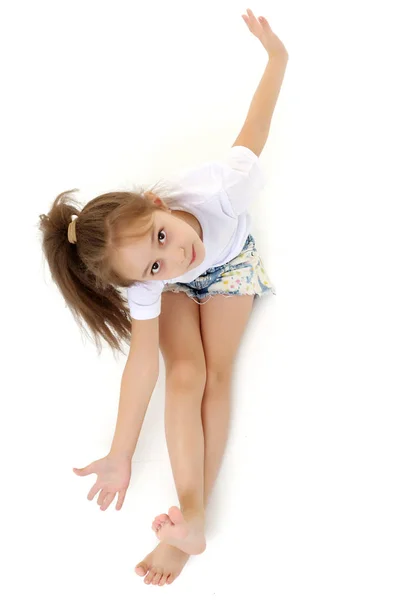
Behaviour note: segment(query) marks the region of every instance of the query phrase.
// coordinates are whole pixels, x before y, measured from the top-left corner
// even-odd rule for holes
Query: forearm
[[[121,382],[119,407],[116,426],[110,454],[127,456],[132,457],[135,451],[137,443],[147,409],[150,400],[157,381],[158,373],[158,364],[151,367],[144,368],[143,362],[139,359],[129,359],[124,370]]]
[[[273,114],[282,84],[288,60],[287,54],[282,53],[282,55],[275,55],[270,57],[267,65],[261,80],[254,95],[246,118],[246,122],[250,123],[258,129],[267,133],[269,130]]]

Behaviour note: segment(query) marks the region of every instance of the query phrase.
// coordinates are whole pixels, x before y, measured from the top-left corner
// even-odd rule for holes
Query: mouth
[[[190,263],[189,262],[189,266],[195,261],[196,257],[196,253],[194,249],[194,246],[192,246],[192,259]]]

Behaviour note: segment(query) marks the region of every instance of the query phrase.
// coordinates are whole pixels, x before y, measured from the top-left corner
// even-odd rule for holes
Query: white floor
[[[163,429],[164,369],[152,398],[133,463],[132,480],[122,511],[116,512],[113,504],[105,513],[85,498],[96,477],[77,478],[71,468],[84,466],[107,453],[112,435],[118,399],[116,395],[121,366],[105,355],[100,359],[78,343],[77,333],[70,325],[47,335],[54,343],[54,354],[30,379],[32,394],[24,404],[23,417],[15,406],[14,419],[23,418],[23,424],[14,434],[30,452],[22,453],[17,439],[4,455],[6,504],[2,517],[6,520],[8,556],[12,565],[4,576],[12,578],[13,599],[22,597],[25,589],[40,590],[43,598],[171,597],[200,600],[248,595],[278,599],[306,598],[377,598],[383,589],[385,598],[395,599],[398,556],[393,539],[398,528],[396,460],[398,420],[394,419],[392,391],[368,372],[357,354],[364,350],[349,329],[336,331],[337,320],[321,315],[322,309],[304,310],[304,302],[314,302],[303,289],[298,296],[299,310],[277,285],[278,294],[261,300],[255,307],[239,353],[234,386],[232,426],[225,459],[209,509],[208,548],[203,555],[192,558],[172,586],[161,589],[146,586],[134,572],[134,567],[153,547],[156,539],[150,528],[153,517],[177,502],[168,459]],[[69,345],[75,340],[76,354],[69,357],[59,348],[63,337]],[[14,484],[9,488],[7,472]]]
[[[2,542],[0,597],[11,600],[39,597],[43,600],[123,600],[132,598],[314,600],[400,600],[399,369],[399,221],[397,49],[398,19],[372,5],[342,4],[329,11],[319,2],[286,2],[250,7],[266,16],[288,45],[290,60],[268,140],[261,157],[269,183],[251,209],[254,236],[277,294],[257,302],[238,355],[233,396],[232,426],[225,458],[208,514],[208,546],[205,554],[191,559],[175,583],[162,589],[145,586],[133,568],[156,544],[151,525],[154,516],[176,502],[163,429],[164,377],[163,367],[147,415],[133,463],[132,480],[122,511],[116,512],[113,505],[104,513],[86,497],[96,477],[77,478],[71,468],[84,466],[108,453],[114,430],[124,358],[115,362],[108,351],[98,357],[93,344],[83,343],[77,326],[43,264],[38,241],[37,219],[61,191],[78,188],[77,199],[83,203],[105,191],[137,185],[149,186],[170,172],[206,160],[220,159],[237,137],[267,60],[262,47],[245,29],[240,16],[247,6],[237,2],[167,3],[55,3],[8,3],[4,32],[5,53],[2,138],[7,149],[2,160],[2,360],[0,417],[1,485],[0,527]]]

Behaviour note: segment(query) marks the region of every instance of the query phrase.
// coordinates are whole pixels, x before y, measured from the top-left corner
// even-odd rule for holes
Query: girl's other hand
[[[241,15],[253,35],[258,38],[268,53],[269,57],[275,56],[275,55],[288,57],[288,53],[283,43],[272,30],[266,19],[262,16],[257,18],[250,9],[247,9],[248,15]]]
[[[120,457],[108,455],[105,457],[93,462],[84,468],[80,469],[72,468],[75,474],[81,476],[85,476],[93,473],[97,474],[97,479],[87,496],[88,500],[92,500],[100,490],[100,492],[97,502],[103,511],[107,509],[114,499],[116,494],[119,493],[116,510],[120,510],[122,507],[131,476],[131,459],[127,457]]]

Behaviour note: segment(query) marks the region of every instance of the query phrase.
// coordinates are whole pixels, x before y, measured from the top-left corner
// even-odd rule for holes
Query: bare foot
[[[159,540],[164,542],[177,548],[188,554],[199,554],[205,551],[206,546],[206,542],[204,534],[204,516],[197,513],[191,514],[185,513],[184,516],[178,507],[171,507],[168,514],[159,515],[153,522],[152,528],[155,532]]]
[[[191,556],[174,547],[162,542],[136,566],[135,571],[137,575],[143,577],[147,574],[143,583],[161,586],[165,584],[170,584],[178,577],[187,561]]]

